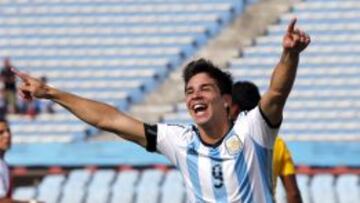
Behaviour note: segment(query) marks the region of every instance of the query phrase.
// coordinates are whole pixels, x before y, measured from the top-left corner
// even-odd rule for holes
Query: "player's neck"
[[[227,134],[230,129],[231,125],[229,121],[225,119],[222,122],[214,124],[209,124],[201,126],[199,126],[199,130],[200,136],[202,141],[209,145],[213,145],[217,143]]]
[[[0,150],[0,159],[4,159],[5,151]]]

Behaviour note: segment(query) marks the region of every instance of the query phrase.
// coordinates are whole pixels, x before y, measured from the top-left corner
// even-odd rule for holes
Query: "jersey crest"
[[[225,146],[227,150],[230,155],[234,155],[236,154],[242,149],[243,145],[243,144],[240,139],[236,134],[233,134],[232,136],[225,141]]]

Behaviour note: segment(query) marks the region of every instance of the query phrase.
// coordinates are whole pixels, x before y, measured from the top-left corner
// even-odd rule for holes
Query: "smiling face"
[[[206,73],[198,73],[191,78],[187,84],[185,90],[185,94],[186,104],[189,112],[194,121],[197,125],[202,126],[209,124],[210,125],[216,124],[219,119],[226,119],[227,115],[226,108],[231,101],[230,97],[225,95],[221,95],[220,90],[215,80]]]
[[[7,122],[0,121],[0,151],[6,151],[10,148],[11,144],[11,134],[9,126],[8,126]]]

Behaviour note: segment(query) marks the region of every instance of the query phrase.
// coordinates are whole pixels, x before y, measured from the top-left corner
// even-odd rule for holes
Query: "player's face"
[[[216,119],[216,117],[220,118],[224,115],[226,119],[226,111],[224,106],[225,100],[223,96],[221,95],[220,90],[215,80],[209,76],[205,73],[199,73],[192,77],[189,81],[187,85],[185,90],[185,94],[186,104],[189,112],[195,123],[199,125],[203,125],[209,123],[209,121]]]
[[[9,149],[11,145],[11,134],[10,129],[7,123],[3,122],[0,122],[0,150],[5,151]]]

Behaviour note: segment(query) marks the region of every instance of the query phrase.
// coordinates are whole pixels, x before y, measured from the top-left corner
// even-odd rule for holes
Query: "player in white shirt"
[[[4,159],[5,154],[8,149],[10,148],[11,144],[11,134],[10,129],[6,120],[1,118],[0,119],[0,200],[11,197],[11,190],[10,173],[9,168],[7,164]]]
[[[277,131],[282,119],[282,111],[295,79],[300,52],[304,50],[310,42],[310,36],[295,28],[296,19],[293,19],[289,25],[283,40],[283,52],[281,58],[274,71],[268,91],[262,98],[257,108],[245,115],[240,116],[233,127],[227,114],[231,103],[231,93],[232,81],[230,76],[203,59],[191,62],[184,71],[186,104],[189,112],[195,124],[191,126],[171,125],[167,124],[149,125],[124,114],[112,106],[77,96],[49,86],[26,74],[15,70],[17,76],[21,78],[22,82],[20,89],[26,99],[39,98],[50,99],[63,106],[82,120],[98,128],[113,132],[124,138],[147,148],[148,151],[157,151],[167,156],[181,171],[186,183],[189,202],[254,202],[258,203],[267,202],[272,202],[271,169],[271,150]]]

